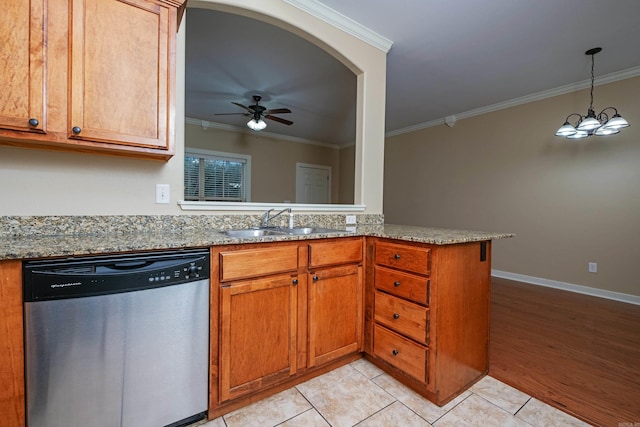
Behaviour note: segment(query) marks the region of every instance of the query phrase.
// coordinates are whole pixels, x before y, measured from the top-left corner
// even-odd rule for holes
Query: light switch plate
[[[346,224],[356,224],[356,215],[346,215]]]
[[[157,184],[156,187],[156,203],[159,204],[169,204],[170,202],[170,185],[168,184]]]

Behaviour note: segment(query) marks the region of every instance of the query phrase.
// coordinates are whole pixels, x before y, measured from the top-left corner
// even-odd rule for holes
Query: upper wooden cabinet
[[[4,129],[13,131],[42,132],[46,127],[46,113],[44,100],[45,84],[44,70],[45,64],[44,34],[45,34],[44,10],[45,0],[8,0],[0,14],[0,59],[4,65],[0,78],[0,131]]]
[[[9,0],[9,14],[0,18],[3,22],[0,37],[10,49],[2,49],[6,66],[0,81],[8,90],[0,94],[0,143],[30,147],[44,147],[80,151],[98,151],[121,155],[169,159],[174,153],[175,127],[175,51],[179,9],[185,1],[138,0],[30,0]]]

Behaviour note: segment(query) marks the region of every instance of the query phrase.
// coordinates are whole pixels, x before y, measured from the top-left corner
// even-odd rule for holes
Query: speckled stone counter
[[[332,232],[307,235],[282,235],[240,239],[227,236],[220,230],[256,226],[255,216],[239,216],[232,218],[225,216],[217,219],[209,217],[189,220],[185,217],[178,220],[158,217],[131,217],[112,219],[83,217],[75,220],[76,224],[52,226],[58,222],[65,223],[52,217],[39,218],[47,227],[38,226],[21,233],[9,233],[7,223],[15,224],[14,229],[24,230],[24,218],[0,218],[4,233],[0,233],[0,259],[27,259],[152,250],[206,247],[218,245],[245,243],[284,241],[350,236],[371,236],[442,245],[513,237],[513,234],[382,224],[375,224],[376,220],[359,217],[355,231]],[[304,216],[300,215],[296,226],[307,225],[344,229],[344,215],[337,219],[326,216]],[[43,233],[42,229],[55,230],[56,234]],[[144,227],[134,220],[144,218]],[[98,230],[94,229],[100,223],[108,223]],[[114,227],[114,221],[121,226]]]

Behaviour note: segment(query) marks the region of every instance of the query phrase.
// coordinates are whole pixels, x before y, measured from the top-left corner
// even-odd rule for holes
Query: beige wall
[[[354,187],[355,171],[354,167],[355,161],[355,146],[350,146],[340,150],[339,158],[340,162],[339,171],[340,178],[339,185],[339,198],[338,203],[347,204],[352,204],[354,200]]]
[[[615,106],[632,125],[616,136],[591,138],[583,142],[558,138],[553,135],[570,112],[585,113],[589,98],[588,89],[459,121],[451,129],[443,125],[387,139],[385,154],[384,213],[386,222],[507,232],[517,233],[516,238],[499,240],[494,243],[493,268],[504,271],[640,296],[640,282],[635,266],[640,260],[640,104],[640,77],[595,87],[595,107]],[[598,273],[588,273],[588,262],[598,262]]]
[[[251,155],[251,202],[269,202],[282,203],[286,201],[295,202],[296,192],[296,166],[297,162],[331,167],[332,202],[338,203],[340,198],[342,167],[343,163],[340,158],[342,150],[331,147],[298,142],[277,138],[264,133],[246,132],[238,132],[222,129],[208,128],[188,123],[185,127],[185,143],[188,148],[194,148],[241,154]],[[351,198],[349,203],[353,203],[353,181],[351,181]],[[353,163],[351,163],[351,173],[346,177],[353,180]]]
[[[166,214],[184,214],[176,202],[182,198],[183,178],[184,120],[184,32],[185,18],[178,37],[177,62],[176,155],[168,162],[125,159],[105,156],[0,147],[0,215]],[[237,11],[245,11],[255,17],[276,21],[281,25],[313,39],[349,63],[350,69],[358,71],[357,158],[366,164],[357,168],[357,203],[367,204],[366,213],[382,213],[382,177],[378,172],[383,165],[386,53],[283,2],[274,2],[273,7],[266,8],[261,0],[227,0],[221,1],[190,2],[230,8]],[[158,183],[171,185],[171,205],[155,204],[155,187]]]

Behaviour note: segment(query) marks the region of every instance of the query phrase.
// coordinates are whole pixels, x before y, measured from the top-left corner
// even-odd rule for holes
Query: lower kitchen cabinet
[[[4,427],[25,426],[25,399],[23,321],[22,262],[18,260],[2,260],[0,264],[0,385],[0,426]]]
[[[309,260],[308,290],[309,296],[309,367],[318,366],[348,354],[362,351],[363,311],[363,279],[362,275],[363,245],[361,238],[344,238],[339,240],[315,241],[308,244]]]
[[[212,418],[324,372],[332,367],[359,357],[363,343],[363,238],[350,238],[247,244],[211,248],[211,275],[210,400],[209,417]]]
[[[234,282],[220,288],[220,400],[225,401],[242,396],[288,378],[296,372],[297,277],[284,274],[264,278]]]
[[[362,343],[362,266],[355,264],[321,269],[309,274],[309,366],[317,366],[350,353],[361,351]]]
[[[365,353],[367,358],[397,379],[439,405],[447,403],[487,373],[489,366],[488,352],[489,340],[490,280],[490,241],[445,245],[431,245],[371,237],[367,244],[367,252],[372,261],[368,268],[365,295],[367,310],[365,318]]]

